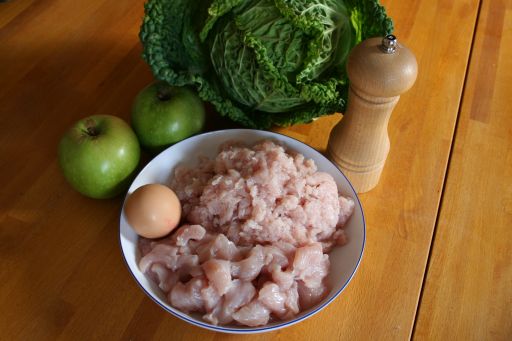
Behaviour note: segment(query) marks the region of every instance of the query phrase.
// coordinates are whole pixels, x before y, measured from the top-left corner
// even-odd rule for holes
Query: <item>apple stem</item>
[[[95,137],[101,134],[97,126],[95,121],[91,119],[88,119],[85,124],[86,126],[86,130],[85,128],[84,133],[92,137]]]
[[[93,127],[89,126],[89,128],[88,126],[86,132],[89,136],[94,137],[99,135],[99,131]]]
[[[171,91],[171,89],[166,86],[162,86],[157,89],[157,98],[161,101],[166,101],[170,100],[172,96]]]

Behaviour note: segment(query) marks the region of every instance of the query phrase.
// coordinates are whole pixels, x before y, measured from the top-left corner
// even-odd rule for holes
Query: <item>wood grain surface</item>
[[[430,262],[415,332],[416,340],[510,340],[512,333],[512,174],[512,110],[510,104],[512,92],[512,1],[483,1],[476,32],[475,47],[472,56],[458,125]]]
[[[350,339],[406,340],[411,337],[421,299],[422,303],[414,335],[427,338],[452,336],[499,337],[510,334],[510,261],[510,245],[511,189],[510,110],[505,101],[510,98],[510,25],[511,21],[510,2],[496,1],[503,14],[488,2],[483,1],[477,36],[447,184],[440,216],[438,212],[479,9],[479,0],[421,0],[409,1],[385,0],[384,4],[395,22],[396,34],[415,54],[420,68],[415,87],[402,96],[392,115],[389,127],[391,150],[379,184],[374,190],[361,196],[367,222],[367,242],[362,264],[346,291],[327,308],[308,320],[280,331],[244,337],[249,340],[327,340]],[[133,97],[152,80],[151,72],[141,58],[141,47],[137,37],[143,13],[143,0],[108,1],[104,0],[13,0],[0,4],[0,197],[0,340],[108,340],[115,339],[138,340],[211,340],[240,338],[199,329],[169,315],[145,296],[132,278],[123,262],[118,243],[118,223],[123,197],[100,201],[85,198],[70,188],[58,169],[57,144],[64,131],[77,119],[94,114],[115,114],[128,121]],[[275,129],[325,151],[330,130],[341,119],[338,113],[305,125]],[[212,114],[208,129],[228,127],[233,124]],[[436,219],[439,219],[429,271],[427,267]],[[481,84],[485,84],[485,98],[479,97]],[[465,225],[471,226],[475,234],[468,234]],[[495,149],[501,158],[492,157]],[[487,170],[489,177],[478,176]],[[426,275],[426,290],[421,294]],[[458,314],[451,329],[453,314]]]

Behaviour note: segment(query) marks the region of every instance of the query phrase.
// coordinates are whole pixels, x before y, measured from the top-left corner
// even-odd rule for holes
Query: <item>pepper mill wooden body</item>
[[[342,170],[351,182],[355,189],[359,193],[367,192],[377,185],[390,149],[390,144],[387,129],[389,118],[401,94],[408,90],[414,84],[417,74],[417,62],[411,51],[398,43],[393,34],[383,38],[369,38],[352,49],[347,64],[347,71],[350,82],[347,109],[340,123],[332,129],[327,150],[329,156]]]

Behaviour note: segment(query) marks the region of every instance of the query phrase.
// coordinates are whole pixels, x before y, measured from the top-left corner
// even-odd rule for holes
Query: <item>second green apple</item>
[[[205,111],[203,103],[196,93],[186,87],[177,87],[171,86],[164,82],[155,82],[146,87],[136,96],[132,110],[132,126],[138,138],[141,145],[147,150],[154,153],[159,152],[171,145],[184,139],[200,132],[203,128],[205,120]]]

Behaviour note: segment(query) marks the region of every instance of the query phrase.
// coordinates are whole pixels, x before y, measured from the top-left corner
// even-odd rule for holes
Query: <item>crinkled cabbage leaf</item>
[[[151,68],[156,78],[177,86],[194,86],[202,99],[213,104],[218,112],[247,127],[266,129],[273,125],[285,126],[298,123],[308,122],[318,116],[345,111],[348,82],[345,70],[345,64],[350,48],[366,38],[391,34],[393,23],[377,0],[156,0],[149,0],[145,7],[145,14],[140,34],[144,49],[143,56]]]

